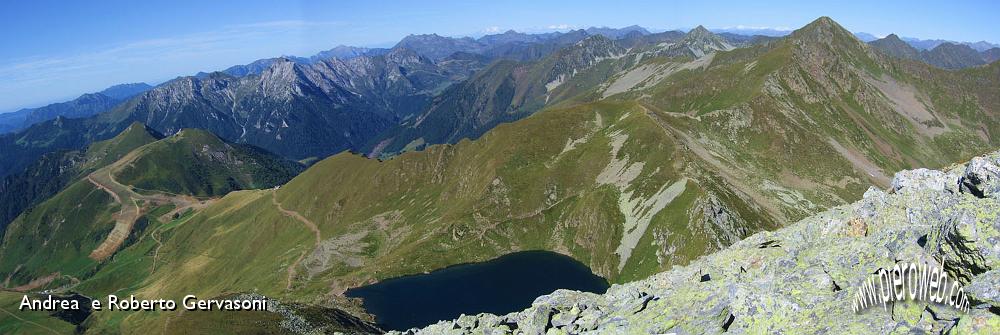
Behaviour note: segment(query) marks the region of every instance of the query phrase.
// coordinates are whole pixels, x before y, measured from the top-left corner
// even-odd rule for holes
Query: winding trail
[[[314,248],[319,246],[322,240],[321,233],[317,225],[297,212],[286,209],[278,202],[276,192],[272,192],[272,202],[283,215],[290,217],[302,223],[315,234],[315,244]],[[291,289],[296,270],[301,261],[302,261],[308,252],[309,251],[305,251],[288,267],[287,272],[286,289]]]
[[[153,260],[150,272],[151,276],[155,271],[158,258],[158,254],[160,249],[163,245],[157,233],[160,233],[160,228],[150,233],[151,238],[157,243],[157,247],[154,251]]]

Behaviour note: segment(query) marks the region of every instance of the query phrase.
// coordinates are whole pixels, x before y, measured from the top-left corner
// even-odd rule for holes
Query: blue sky
[[[950,2],[882,1],[874,4],[858,1],[769,1],[764,5],[737,1],[542,1],[284,1],[61,1],[35,0],[4,3],[0,16],[0,112],[65,100],[119,83],[144,81],[155,84],[175,77],[281,55],[307,56],[337,45],[388,46],[410,33],[436,33],[449,36],[479,35],[507,30],[534,31],[602,26],[620,27],[635,24],[654,29],[685,29],[702,24],[709,28],[762,27],[796,29],[820,16],[829,16],[850,30],[867,32],[879,36],[894,32],[902,36],[1000,43],[1000,27],[995,20],[1000,12],[1000,1],[954,1]]]

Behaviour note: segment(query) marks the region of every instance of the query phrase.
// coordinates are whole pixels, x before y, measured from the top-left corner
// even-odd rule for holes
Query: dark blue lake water
[[[387,330],[401,330],[429,325],[441,320],[453,319],[463,314],[474,314],[486,312],[500,315],[528,308],[536,297],[550,293],[557,289],[568,289],[600,293],[604,293],[609,286],[606,280],[592,273],[587,266],[567,256],[547,251],[528,251],[506,255],[488,262],[459,265],[425,274],[396,278],[346,291],[345,296],[363,298],[365,310],[375,315],[380,326]]]

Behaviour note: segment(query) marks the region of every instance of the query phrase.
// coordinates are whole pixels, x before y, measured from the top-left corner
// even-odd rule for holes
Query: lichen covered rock
[[[1000,198],[1000,165],[1000,153],[996,153],[985,156],[973,158],[967,165],[961,181],[961,186],[962,190],[980,197]]]

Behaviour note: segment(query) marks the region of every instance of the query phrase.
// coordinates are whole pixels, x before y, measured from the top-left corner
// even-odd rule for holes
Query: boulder
[[[996,198],[1000,197],[1000,165],[1000,155],[995,154],[983,157],[974,157],[967,165],[964,174],[961,178],[961,190],[981,198],[985,197]]]

